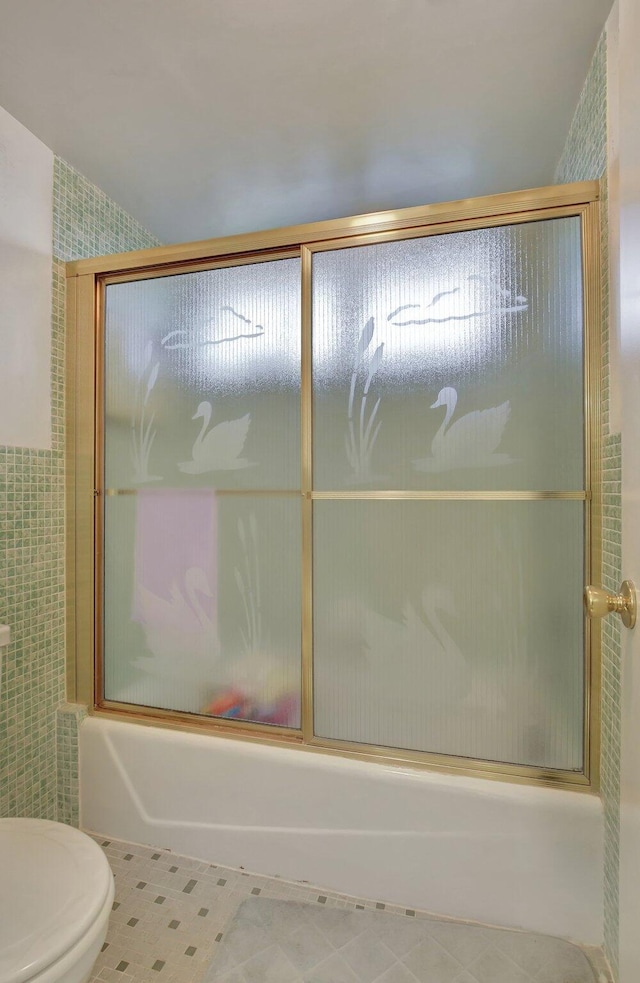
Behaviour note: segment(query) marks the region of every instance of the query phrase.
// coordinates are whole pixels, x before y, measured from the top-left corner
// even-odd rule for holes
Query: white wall
[[[47,449],[51,448],[51,394],[50,389],[53,153],[9,114],[0,107],[0,445]]]

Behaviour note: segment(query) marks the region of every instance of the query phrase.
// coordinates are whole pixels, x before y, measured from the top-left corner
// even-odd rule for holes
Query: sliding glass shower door
[[[108,285],[106,289],[105,331],[104,692],[106,700],[292,728],[300,727],[300,343],[299,258],[292,258]]]
[[[218,258],[197,266],[110,274],[103,279],[99,430],[98,705],[107,708],[191,719],[337,751],[474,768],[481,765],[532,776],[584,775],[590,664],[581,597],[592,541],[589,391],[589,351],[585,341],[584,208],[555,211],[411,228],[300,242],[282,250]]]
[[[581,769],[583,760],[583,678],[584,381],[580,221],[575,217],[333,249],[322,246],[312,253],[314,572],[314,732],[320,738],[567,769]]]

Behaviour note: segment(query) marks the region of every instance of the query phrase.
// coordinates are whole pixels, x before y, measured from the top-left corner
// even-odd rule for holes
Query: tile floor
[[[241,905],[248,899],[265,898],[323,906],[322,910],[341,909],[354,911],[388,912],[405,917],[407,926],[425,920],[433,928],[434,918],[426,913],[369,900],[360,900],[329,892],[322,892],[304,883],[294,883],[213,865],[166,851],[94,836],[105,852],[115,875],[116,893],[107,940],[96,963],[90,983],[210,983],[223,971],[224,950],[221,945]],[[600,949],[584,949],[592,965],[594,982],[607,983],[610,979]],[[504,976],[495,977],[489,983],[518,983],[530,979],[546,983],[547,976],[523,976],[514,964]],[[446,933],[462,924],[446,919],[435,922]],[[448,968],[436,983],[452,983],[456,976]],[[458,981],[475,983],[474,977],[462,973]],[[472,925],[474,937],[484,930]],[[245,974],[236,978],[244,983]],[[519,935],[525,940],[536,937]]]

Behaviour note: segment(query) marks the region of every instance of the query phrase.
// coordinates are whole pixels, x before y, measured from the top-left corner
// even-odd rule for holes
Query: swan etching
[[[212,683],[220,656],[220,645],[215,608],[212,609],[213,594],[205,571],[198,567],[191,567],[185,572],[182,584],[173,581],[169,590],[170,598],[159,596],[139,583],[136,587],[139,614],[150,655],[140,656],[131,663],[151,679],[143,685],[147,694],[149,686],[158,685],[161,693],[173,692],[173,698],[179,697],[181,708],[198,711]],[[209,610],[205,610],[198,595],[207,599]]]
[[[193,658],[180,661],[180,673],[197,673],[201,664],[206,665],[208,672],[219,655],[219,644],[216,624],[209,613],[205,611],[199,599],[198,593],[210,600],[214,597],[205,573],[200,567],[191,567],[185,572],[182,586],[173,581],[169,589],[170,599],[159,596],[139,583],[136,588],[141,620],[149,648],[157,659],[163,660],[175,668],[176,653],[188,651]],[[139,658],[133,663],[144,668],[146,660]]]
[[[436,472],[467,468],[490,467],[510,464],[514,459],[507,454],[495,452],[501,441],[510,413],[510,402],[506,401],[498,406],[489,409],[471,412],[449,425],[455,410],[458,398],[456,390],[451,387],[445,387],[439,393],[436,401],[430,408],[446,407],[445,417],[431,444],[431,457],[413,460],[413,466],[416,471]]]
[[[212,413],[211,403],[205,401],[200,403],[192,419],[203,418],[202,428],[193,445],[191,461],[178,463],[178,468],[184,473],[197,474],[220,470],[235,470],[252,466],[253,462],[239,456],[243,449],[250,423],[250,413],[238,419],[220,423],[212,427],[207,433]]]
[[[335,702],[335,689],[354,695],[366,689],[372,710],[366,719],[367,739],[373,743],[444,751],[458,735],[466,719],[459,710],[469,691],[473,660],[467,662],[458,644],[445,627],[444,621],[456,624],[455,594],[436,584],[419,591],[414,603],[406,600],[397,618],[383,613],[363,598],[350,605],[335,636],[336,625],[322,627],[323,650],[327,652],[327,663],[316,682],[318,704],[328,707],[322,714],[323,720],[338,720],[331,708]],[[340,723],[341,735],[345,740],[362,740],[363,720]]]

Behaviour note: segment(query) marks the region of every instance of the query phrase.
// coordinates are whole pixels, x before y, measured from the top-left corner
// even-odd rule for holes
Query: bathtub
[[[82,828],[112,837],[164,848],[214,863],[316,884],[322,888],[451,916],[560,936],[588,944],[602,944],[603,814],[598,796],[437,773],[116,721],[88,716],[80,727],[80,791]]]

